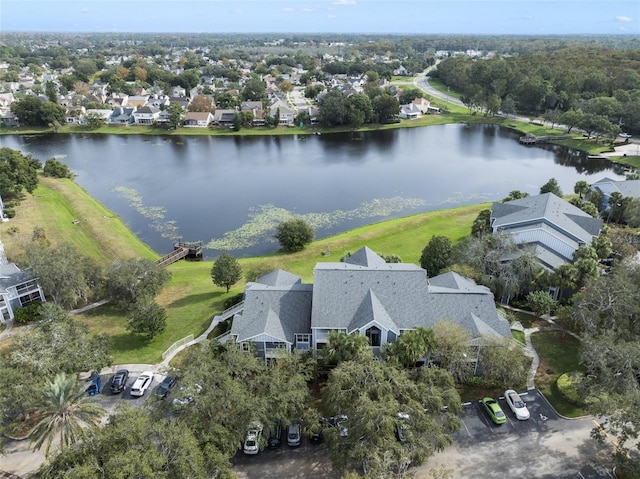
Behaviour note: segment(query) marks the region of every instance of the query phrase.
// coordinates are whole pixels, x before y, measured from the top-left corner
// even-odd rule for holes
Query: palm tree
[[[427,363],[430,355],[436,344],[435,332],[430,328],[426,328],[419,326],[415,330],[407,332],[399,337],[398,342],[400,346],[399,348],[400,362],[406,367],[410,367],[414,365],[422,358],[427,358]]]
[[[45,385],[43,403],[35,412],[42,418],[34,428],[30,436],[30,440],[34,445],[33,451],[40,449],[43,444],[47,442],[45,454],[48,456],[52,442],[57,437],[62,445],[67,446],[86,436],[86,428],[90,426],[96,426],[104,413],[104,408],[87,397],[84,388],[79,386],[75,377],[61,373]]]

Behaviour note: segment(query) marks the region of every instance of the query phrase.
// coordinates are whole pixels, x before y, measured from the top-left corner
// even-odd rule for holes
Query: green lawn
[[[515,339],[519,342],[524,345],[526,344],[524,332],[517,330],[511,330],[511,332],[514,338]]]
[[[578,371],[583,371],[583,367],[579,364],[578,355],[580,343],[576,338],[561,331],[540,331],[532,335],[532,344],[540,358],[540,364],[535,379],[535,385],[545,396],[560,415],[568,417],[578,417],[586,414],[584,410],[568,402],[560,395],[556,386],[556,379],[565,372]]]
[[[227,295],[224,289],[213,286],[210,275],[212,261],[194,262],[181,261],[168,267],[172,274],[171,282],[158,296],[157,301],[166,308],[168,316],[167,330],[150,342],[139,336],[130,334],[125,330],[126,320],[125,314],[107,305],[76,317],[89,324],[92,332],[99,333],[105,332],[113,337],[113,353],[115,363],[146,362],[155,363],[160,361],[162,352],[174,342],[190,334],[199,335],[207,328],[213,315],[222,312],[224,300],[243,291],[244,281],[238,282]],[[353,252],[365,245],[378,252],[399,255],[405,262],[418,263],[421,252],[433,234],[449,236],[454,242],[468,235],[473,221],[481,209],[489,208],[488,203],[446,210],[434,211],[378,223],[349,231],[333,237],[314,242],[301,252],[290,254],[279,253],[257,258],[239,259],[244,271],[265,266],[271,269],[282,268],[299,275],[307,282],[313,282],[313,268],[318,261],[338,262],[346,252]],[[331,251],[327,257],[321,253],[326,250]]]
[[[0,223],[0,233],[8,255],[13,258],[18,256],[22,250],[25,239],[30,238],[35,226],[43,227],[46,237],[54,247],[64,244],[69,244],[75,247],[80,254],[91,257],[104,264],[117,259],[135,256],[156,259],[158,255],[134,235],[121,220],[70,179],[54,179],[40,176],[39,185],[32,195],[27,194],[16,209],[16,217],[9,222]]]

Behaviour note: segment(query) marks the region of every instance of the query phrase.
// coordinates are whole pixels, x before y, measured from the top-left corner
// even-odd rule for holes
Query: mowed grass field
[[[32,196],[27,194],[16,210],[17,214],[11,221],[0,224],[0,232],[9,258],[17,258],[31,237],[34,227],[41,226],[53,247],[67,243],[73,245],[81,254],[95,258],[105,266],[114,260],[135,257],[154,259],[160,257],[137,238],[121,220],[71,180],[63,180],[41,177],[40,184]],[[168,317],[166,332],[150,340],[126,331],[127,313],[109,304],[74,317],[88,324],[93,334],[106,333],[111,337],[114,364],[159,362],[163,351],[176,341],[190,334],[197,336],[205,331],[214,315],[224,310],[223,304],[226,299],[243,291],[245,280],[240,280],[227,294],[225,289],[213,285],[210,274],[213,261],[193,262],[181,261],[167,267],[172,274],[172,280],[155,299],[166,309]],[[479,211],[491,206],[486,203],[445,210],[433,211],[373,224],[314,242],[301,252],[290,254],[278,253],[261,257],[239,259],[244,272],[259,270],[285,269],[302,277],[305,282],[313,282],[313,267],[320,261],[338,262],[347,252],[353,252],[365,245],[379,253],[399,255],[404,262],[419,263],[421,251],[433,235],[443,235],[456,242],[469,234],[471,226]]]
[[[0,223],[0,233],[9,259],[15,259],[23,252],[25,244],[30,241],[35,227],[43,228],[46,237],[54,248],[64,244],[71,244],[80,254],[94,258],[101,263],[106,264],[116,259],[131,257],[143,257],[155,260],[159,255],[137,238],[119,218],[107,209],[72,180],[47,178],[41,175],[39,179],[40,184],[32,194],[25,194],[24,198],[16,209],[17,215],[10,222]]]

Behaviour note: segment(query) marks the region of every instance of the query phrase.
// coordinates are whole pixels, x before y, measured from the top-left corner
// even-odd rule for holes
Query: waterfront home
[[[274,357],[284,351],[309,350],[315,353],[326,347],[330,331],[335,331],[366,336],[375,355],[385,343],[396,341],[399,336],[420,326],[427,328],[442,320],[449,320],[466,328],[474,339],[486,334],[511,338],[509,323],[496,309],[493,295],[489,289],[455,273],[448,273],[428,279],[425,270],[414,264],[404,263],[389,263],[367,247],[363,247],[340,262],[318,262],[314,269],[314,284],[305,284],[300,277],[282,270],[277,270],[246,284],[243,304],[233,317],[231,331],[220,340],[234,340],[247,350],[252,349],[262,358]]]

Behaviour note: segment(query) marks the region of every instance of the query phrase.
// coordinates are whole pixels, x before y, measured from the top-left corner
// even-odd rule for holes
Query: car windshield
[[[501,411],[496,411],[495,413],[496,417],[504,417],[504,413],[500,410]]]
[[[246,444],[248,447],[252,447],[255,446],[256,443],[255,440],[248,440],[247,439]]]
[[[516,401],[514,404],[514,407],[519,408],[524,408],[525,406],[524,402],[520,401]]]

